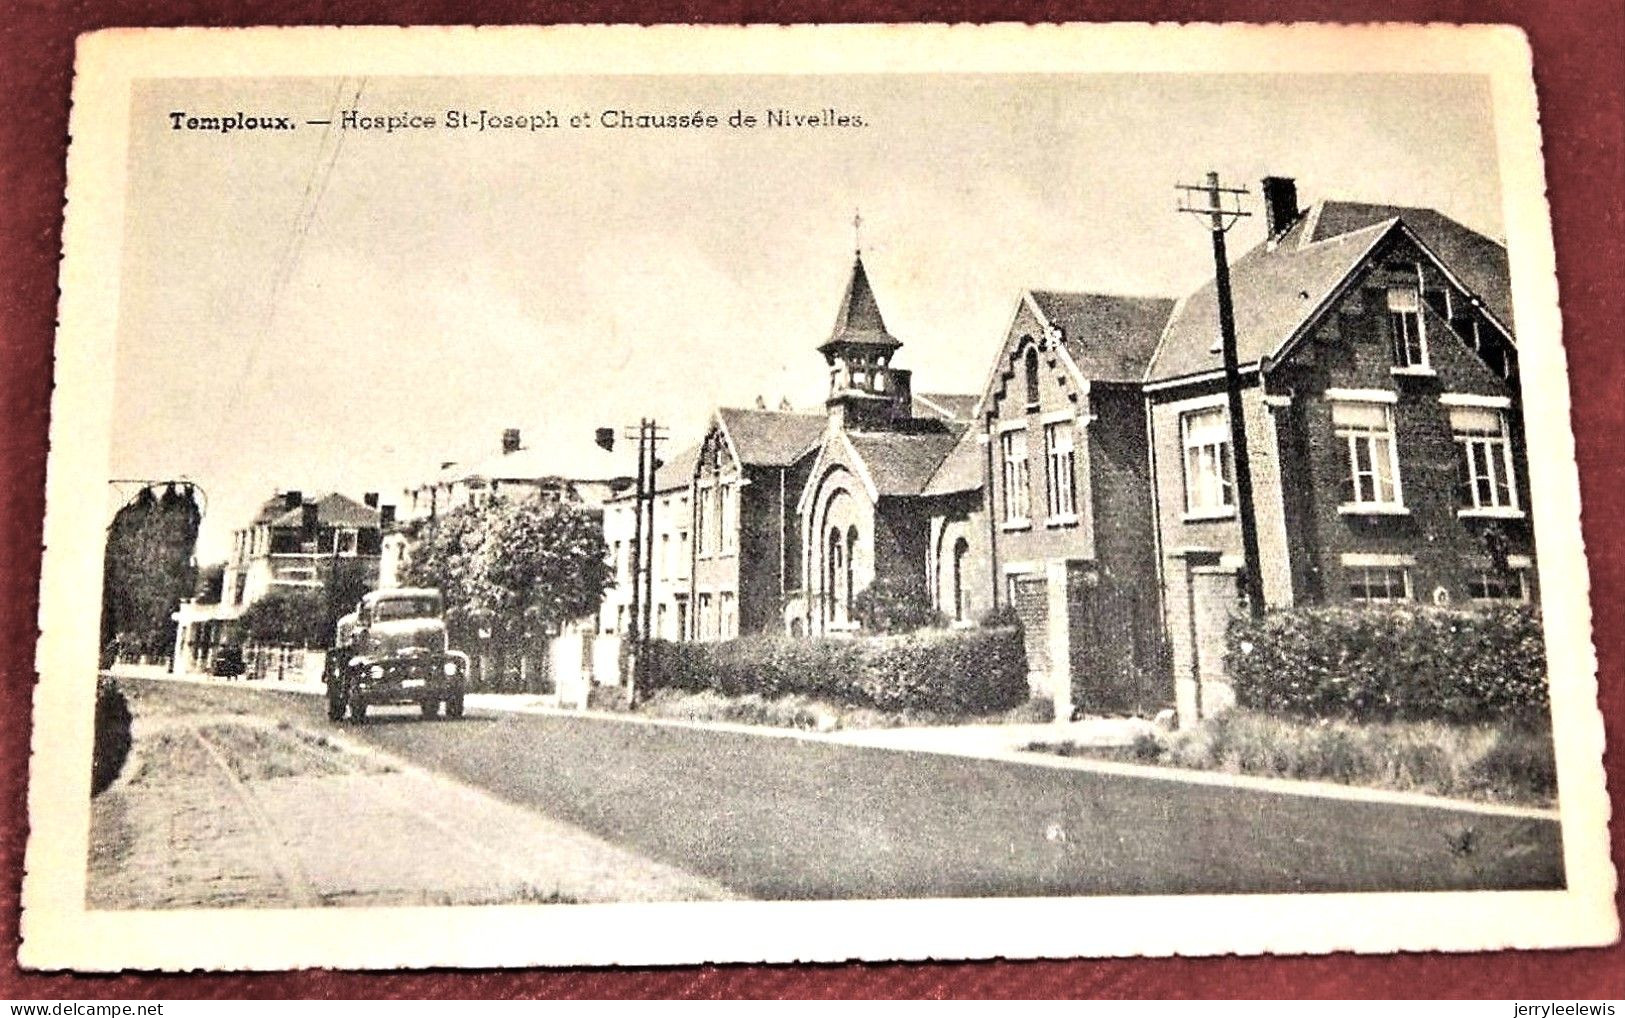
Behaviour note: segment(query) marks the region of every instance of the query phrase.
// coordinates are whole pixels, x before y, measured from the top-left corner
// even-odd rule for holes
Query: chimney
[[[369,492],[364,494],[364,504],[369,508],[378,509],[379,505],[379,494],[376,492]]]
[[[291,490],[283,493],[283,505],[284,511],[291,510],[300,507],[303,502],[303,496],[301,491],[295,490]]]
[[[1297,220],[1300,214],[1294,178],[1270,176],[1260,182],[1265,207],[1267,234],[1272,238],[1280,236]]]
[[[301,521],[301,542],[310,542],[316,539],[318,527],[318,505],[314,502],[306,502],[301,505],[302,514]]]
[[[380,529],[386,529],[394,524],[396,513],[396,506],[393,504],[387,504],[379,507],[380,525]]]
[[[503,431],[502,438],[502,450],[504,454],[511,454],[521,449],[521,431],[517,428],[508,428]]]

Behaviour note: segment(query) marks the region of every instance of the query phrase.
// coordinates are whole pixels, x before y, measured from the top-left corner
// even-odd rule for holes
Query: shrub
[[[1007,710],[1027,700],[1026,662],[1019,632],[1005,628],[843,639],[758,636],[717,643],[671,643],[658,640],[652,645],[645,685],[651,691],[664,688],[695,692],[710,690],[732,698],[753,694],[768,698],[795,694],[844,706],[872,707],[884,711],[922,710],[962,716],[977,716]]]
[[[855,596],[854,611],[866,631],[877,633],[907,633],[944,624],[944,616],[932,606],[925,591],[915,586],[900,582],[895,578],[880,578]]]
[[[93,796],[101,794],[116,780],[128,756],[132,740],[131,728],[132,716],[126,699],[114,680],[105,678],[98,680],[94,719],[91,792]]]
[[[1228,633],[1227,664],[1240,706],[1301,717],[1382,720],[1441,720],[1459,722],[1505,718],[1529,719],[1543,717],[1547,708],[1546,658],[1538,617],[1526,608],[1484,612],[1405,605],[1390,607],[1308,607],[1269,612],[1260,620],[1243,617],[1232,620]]]

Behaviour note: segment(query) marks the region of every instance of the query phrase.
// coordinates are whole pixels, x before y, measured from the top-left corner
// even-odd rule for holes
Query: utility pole
[[[1238,220],[1252,214],[1241,209],[1241,197],[1249,193],[1246,188],[1221,188],[1217,172],[1208,172],[1204,185],[1177,185],[1182,199],[1177,211],[1207,218],[1215,264],[1215,285],[1218,309],[1238,512],[1243,546],[1245,590],[1251,614],[1255,619],[1263,614],[1264,605],[1256,520],[1242,394],[1225,234]],[[1205,199],[1205,204],[1186,204],[1198,195]]]
[[[657,454],[658,443],[669,438],[668,430],[652,419],[642,418],[635,428],[628,426],[623,430],[623,437],[636,439],[637,445],[636,486],[634,496],[634,532],[631,550],[632,596],[627,635],[632,645],[633,663],[629,699],[636,703],[639,678],[652,628],[653,602],[655,507],[658,468],[662,465]],[[609,433],[610,441],[605,443],[605,429],[600,429],[599,444],[608,449],[612,444],[613,431]]]

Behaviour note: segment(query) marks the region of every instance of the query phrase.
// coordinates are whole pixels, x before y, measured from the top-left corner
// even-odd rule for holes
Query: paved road
[[[420,722],[414,710],[378,711],[373,722],[344,731],[406,758],[753,897],[777,899],[851,897],[1418,890],[1561,886],[1561,842],[1555,822],[1394,805],[1319,799],[861,747],[563,716],[472,714],[461,721]],[[290,712],[324,726],[321,700],[244,692],[272,712]]]

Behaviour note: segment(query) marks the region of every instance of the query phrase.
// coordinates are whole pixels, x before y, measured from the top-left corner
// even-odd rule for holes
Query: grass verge
[[[1490,802],[1537,806],[1553,805],[1556,795],[1555,763],[1549,726],[1512,723],[1371,722],[1299,720],[1234,709],[1185,732],[1146,734],[1129,747],[1101,748],[1064,743],[1032,743],[1027,749],[1058,754],[1252,775],[1332,782]]]
[[[655,717],[697,721],[719,721],[816,731],[932,725],[1047,722],[1053,718],[1049,701],[1034,700],[1013,709],[991,715],[969,716],[922,710],[884,711],[867,707],[840,705],[795,694],[768,698],[753,693],[733,698],[711,691],[689,692],[658,690],[640,702],[633,713]],[[593,702],[594,708],[625,709],[618,699],[607,698]]]

